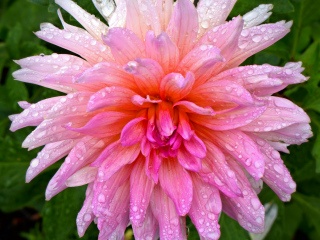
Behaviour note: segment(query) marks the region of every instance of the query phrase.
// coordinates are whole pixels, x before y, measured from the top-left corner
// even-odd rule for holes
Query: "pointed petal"
[[[35,33],[39,38],[44,40],[48,42],[66,49],[80,55],[87,60],[90,64],[95,64],[102,61],[112,61],[113,59],[109,48],[106,48],[104,44],[96,40],[95,38],[88,34],[76,32],[70,32],[65,30],[61,30],[57,28],[44,28],[39,31]]]
[[[137,57],[143,57],[145,54],[145,46],[143,42],[136,34],[129,30],[124,28],[111,28],[108,32],[103,38],[104,43],[110,47],[112,54],[117,63],[123,65],[130,61],[135,59]]]
[[[152,211],[155,217],[159,223],[160,231],[159,229],[161,239],[167,239],[184,240],[180,224],[180,220],[173,202],[165,193],[158,184],[156,185],[153,192],[150,203]]]
[[[308,115],[304,112],[302,108],[299,107],[290,101],[284,98],[270,96],[270,97],[261,98],[267,102],[267,108],[265,112],[258,118],[252,122],[245,126],[241,127],[241,130],[245,131],[256,132],[267,132],[281,129],[296,123],[309,123],[310,119]]]
[[[54,1],[68,12],[96,39],[101,40],[101,36],[102,34],[106,34],[108,30],[108,27],[97,18],[93,15],[90,14],[83,9],[71,0],[56,0]]]
[[[133,168],[130,179],[130,219],[133,224],[137,226],[143,226],[145,219],[145,217],[154,186],[154,182],[148,178],[145,172],[145,163],[144,159],[140,159],[143,161],[137,161]]]
[[[266,20],[272,13],[268,11],[272,10],[273,6],[272,4],[260,4],[260,5],[244,15],[243,14],[244,24],[244,28],[250,28],[256,26],[257,26]]]
[[[269,185],[282,201],[289,201],[291,197],[290,195],[296,190],[296,184],[293,180],[288,170],[281,159],[280,155],[272,146],[262,139],[258,137],[253,134],[248,135],[258,144],[261,151],[264,155],[264,159],[266,164],[265,171],[263,178],[262,178],[265,183]]]
[[[146,56],[149,58],[153,59],[159,63],[162,67],[164,72],[167,74],[174,71],[179,62],[179,50],[175,43],[171,40],[167,33],[162,31],[157,37],[154,32],[150,31],[148,31],[145,38],[146,52]]]
[[[80,211],[77,216],[77,220],[76,220],[79,237],[83,237],[86,230],[91,223],[95,217],[94,213],[93,213],[91,205],[93,196],[93,183],[90,183],[87,188],[86,193],[86,198]]]
[[[189,153],[190,153],[195,156],[199,158],[204,158],[206,155],[206,147],[202,140],[195,134],[194,134],[190,140],[183,140],[184,145]]]
[[[206,239],[215,240],[219,239],[220,233],[218,221],[219,215],[222,209],[222,205],[219,192],[216,188],[207,183],[203,182],[199,176],[195,173],[191,173],[191,177],[193,182],[193,190],[194,194],[190,210],[188,214],[196,227],[200,235],[206,238]]]
[[[185,112],[179,111],[179,124],[177,130],[177,131],[183,139],[188,140],[190,140],[194,132],[191,128],[190,124],[189,123],[189,118],[187,114]]]
[[[256,233],[260,233],[264,231],[264,217],[265,213],[264,208],[259,199],[256,195],[256,193],[252,190],[251,185],[240,167],[237,162],[230,158],[228,162],[236,173],[237,179],[238,177],[238,182],[243,194],[243,197],[230,198],[225,196],[221,194],[223,206],[225,202],[233,212],[236,219],[243,228],[251,232]]]
[[[288,25],[290,22],[287,23],[280,22],[273,24],[266,24],[251,28],[243,30],[239,38],[238,47],[239,47],[234,54],[232,59],[228,62],[227,69],[230,69],[238,66],[249,57],[258,52],[268,47],[282,38],[289,32],[290,25]]]
[[[154,216],[152,212],[150,205],[147,209],[145,217],[145,219],[142,226],[137,226],[134,224],[132,224],[132,226],[134,234],[136,240],[146,240],[144,239],[156,240],[159,238],[158,233],[159,235],[158,230],[159,226],[158,222]]]
[[[179,49],[180,53],[180,59],[182,59],[193,47],[197,39],[197,34],[199,26],[198,25],[198,17],[196,9],[192,3],[188,0],[179,0],[176,4],[174,11],[166,31],[172,40],[175,42]]]
[[[32,160],[26,174],[26,182],[28,183],[42,171],[56,162],[68,154],[70,151],[76,144],[79,140],[65,140],[59,142],[51,143],[47,144],[38,154],[36,158]]]
[[[178,163],[176,159],[164,159],[162,162],[161,167],[159,171],[159,178],[161,186],[165,193],[172,199],[176,206],[177,212],[180,216],[186,215],[190,209],[192,198],[192,182],[190,177],[187,171]]]
[[[206,32],[216,26],[223,24],[227,18],[233,7],[236,1],[237,0],[200,0],[197,6],[197,10],[199,17],[199,35],[201,36]]]

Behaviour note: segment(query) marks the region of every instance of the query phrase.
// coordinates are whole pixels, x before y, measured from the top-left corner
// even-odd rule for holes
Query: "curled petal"
[[[202,169],[202,164],[201,159],[193,155],[183,146],[182,146],[178,148],[177,158],[182,167],[186,169],[191,171],[198,172]]]
[[[273,6],[272,4],[260,4],[259,6],[255,8],[251,11],[247,13],[243,16],[244,22],[244,28],[250,28],[258,25],[265,21],[265,20],[269,18],[272,13],[268,11],[272,10]]]
[[[125,125],[122,131],[121,132],[121,142],[122,146],[130,146],[134,145],[142,140],[142,138],[146,135],[147,125],[146,118],[142,117],[140,117],[134,119]]]
[[[189,153],[190,153],[195,156],[199,158],[204,158],[206,155],[206,147],[202,140],[195,134],[194,134],[190,140],[183,140],[184,145]]]
[[[215,113],[213,109],[209,107],[205,107],[205,108],[198,106],[192,102],[186,101],[181,101],[174,104],[174,107],[177,106],[182,110],[186,112],[195,113],[201,115],[207,115],[211,116],[215,115]]]
[[[134,95],[131,99],[131,100],[133,104],[142,108],[148,108],[152,107],[155,103],[159,103],[163,101],[161,100],[151,100],[149,96],[146,97],[148,98],[144,98],[139,95]]]
[[[176,102],[183,98],[189,94],[192,88],[195,81],[194,73],[188,72],[184,78],[180,73],[171,73],[167,75],[161,80],[160,89],[160,97],[163,99],[169,99],[174,102]]]

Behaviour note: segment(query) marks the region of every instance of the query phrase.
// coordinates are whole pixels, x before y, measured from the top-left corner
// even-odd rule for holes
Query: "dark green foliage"
[[[48,54],[54,52],[63,53],[64,50],[36,38],[33,32],[38,31],[41,22],[50,22],[61,28],[56,12],[58,7],[53,0],[0,0],[0,74],[1,78],[0,97],[0,210],[4,212],[15,211],[27,206],[37,209],[42,217],[42,225],[36,227],[27,233],[21,234],[28,240],[61,240],[78,239],[75,222],[77,213],[80,209],[85,197],[85,187],[75,188],[65,190],[50,201],[45,203],[44,194],[47,183],[59,166],[58,162],[38,176],[29,184],[25,184],[25,173],[31,160],[36,156],[38,150],[27,151],[21,148],[22,140],[32,131],[32,127],[12,133],[8,130],[10,126],[8,115],[19,113],[21,109],[17,106],[17,101],[23,101],[36,102],[42,99],[58,95],[58,92],[33,85],[14,81],[11,73],[19,68],[12,60],[43,53]],[[282,157],[297,183],[297,193],[293,194],[291,203],[282,203],[269,187],[265,186],[259,197],[263,203],[271,202],[277,204],[279,210],[277,219],[265,239],[270,240],[310,239],[315,240],[320,239],[320,108],[320,0],[238,0],[230,16],[242,15],[262,3],[274,3],[274,13],[266,22],[274,22],[282,20],[294,20],[291,33],[277,43],[247,60],[245,64],[261,64],[266,63],[282,66],[289,61],[301,61],[306,69],[304,74],[311,77],[308,82],[294,86],[290,86],[285,90],[279,93],[282,97],[287,97],[306,110],[311,119],[314,136],[309,142],[299,146],[293,146],[289,148],[291,154],[283,154]],[[237,222],[222,214],[220,221],[222,234],[220,240],[250,240],[249,234],[239,226]],[[99,15],[91,0],[77,0],[76,2],[92,14]],[[95,224],[92,223],[83,239],[97,239],[98,232]],[[188,218],[187,225],[190,231],[188,240],[200,239],[196,230]],[[64,19],[74,25],[81,26],[63,10]]]

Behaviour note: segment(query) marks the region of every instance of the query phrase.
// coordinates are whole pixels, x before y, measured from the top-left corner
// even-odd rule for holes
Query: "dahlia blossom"
[[[115,0],[93,0],[94,5],[108,22],[108,26],[70,0],[55,0],[58,4],[82,24],[85,30],[66,23],[58,10],[64,29],[59,29],[48,22],[41,24],[41,30],[35,33],[39,38],[80,55],[58,54],[34,56],[16,61],[22,68],[13,74],[16,80],[39,85],[60,91],[67,95],[43,100],[37,103],[19,102],[24,111],[20,114],[10,116],[12,121],[11,131],[28,126],[38,126],[23,142],[23,147],[31,149],[46,145],[32,161],[26,175],[26,182],[30,181],[44,169],[66,156],[60,168],[51,180],[46,191],[47,201],[68,187],[87,185],[86,198],[76,220],[79,235],[83,236],[90,223],[95,220],[100,231],[99,239],[123,239],[125,230],[130,223],[136,239],[186,239],[186,215],[190,217],[202,239],[218,239],[220,235],[218,219],[221,210],[238,221],[243,228],[254,233],[263,232],[265,211],[257,196],[264,181],[284,201],[289,201],[296,185],[280,157],[279,151],[288,153],[287,145],[304,143],[311,135],[308,116],[302,109],[287,99],[271,95],[290,85],[308,80],[302,74],[301,62],[291,62],[282,67],[267,65],[238,66],[248,57],[266,48],[286,35],[293,23],[282,21],[271,24],[262,24],[271,14],[272,5],[261,5],[244,15],[225,22],[236,0],[200,0],[196,8],[191,0]]]

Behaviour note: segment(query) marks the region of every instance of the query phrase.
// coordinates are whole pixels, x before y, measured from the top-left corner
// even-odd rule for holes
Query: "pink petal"
[[[288,149],[286,148],[290,145],[285,143],[279,142],[277,142],[267,141],[268,144],[272,146],[275,150],[287,153],[290,153]]]
[[[129,222],[128,214],[129,208],[129,204],[130,196],[129,198],[130,190],[130,183],[128,180],[116,190],[114,197],[110,197],[109,204],[101,211],[97,211],[93,210],[95,214],[99,217],[98,220],[98,228],[100,231],[99,235],[99,239],[123,239],[124,235],[125,228],[126,228]]]
[[[148,108],[152,107],[155,103],[159,103],[163,101],[161,100],[154,100],[150,99],[149,95],[148,94],[146,98],[144,98],[139,95],[134,95],[131,99],[131,100],[133,104],[142,108]]]
[[[180,62],[176,70],[178,72],[184,74],[188,71],[192,72],[195,76],[195,80],[194,87],[199,86],[206,82],[212,73],[216,64],[220,62],[224,62],[224,58],[221,54],[221,50],[218,48],[211,45],[202,45],[195,48],[188,53]]]
[[[62,92],[66,93],[75,92],[76,90],[77,89],[68,86],[53,84],[47,83],[42,81],[44,80],[47,75],[46,73],[34,71],[29,69],[24,68],[16,71],[12,74],[15,80],[18,80],[23,82],[35,84],[41,86],[45,86],[43,87],[49,88]]]
[[[267,108],[265,112],[258,118],[252,122],[245,126],[241,127],[241,130],[245,131],[260,132],[267,132],[281,129],[296,123],[309,123],[310,119],[307,114],[303,110],[303,109],[299,107],[290,101],[284,98],[269,96],[271,97],[261,98],[267,102]]]
[[[258,26],[243,30],[239,39],[238,46],[238,50],[234,53],[234,57],[228,62],[227,68],[230,69],[238,66],[249,57],[258,52],[268,47],[282,38],[289,32],[289,25],[282,22],[272,24],[266,24]]]
[[[135,59],[137,57],[143,57],[145,54],[145,47],[143,41],[134,33],[128,29],[122,28],[111,28],[108,32],[106,36],[103,37],[103,41],[109,46],[113,55],[117,63],[123,65],[130,61]]]
[[[100,182],[96,181],[94,183],[94,194],[92,202],[92,207],[94,214],[98,217],[103,217],[112,215],[113,209],[111,208],[112,202],[118,200],[113,198],[122,193],[120,192],[128,188],[128,196],[126,196],[126,200],[128,200],[128,205],[130,198],[129,193],[130,183],[129,179],[132,169],[132,165],[127,165],[121,169],[116,173],[108,180],[104,182]],[[121,190],[124,186],[125,188]],[[129,211],[129,205],[128,208]],[[129,221],[129,216],[128,219]]]
[[[122,65],[112,62],[102,62],[95,65],[91,68],[83,72],[82,74],[77,76],[74,80],[75,83],[91,83],[100,82],[104,83],[108,86],[116,86],[128,88],[134,91],[137,91],[137,87],[132,76],[124,71],[122,67]]]
[[[207,115],[211,116],[215,115],[215,114],[214,110],[210,107],[205,107],[205,108],[198,106],[192,102],[186,101],[180,101],[176,103],[175,102],[174,107],[179,105],[179,109],[185,112],[193,113],[201,115]]]
[[[84,10],[79,6],[72,1],[70,0],[56,0],[55,2],[72,15],[93,37],[99,40],[101,40],[101,34],[105,34],[108,30],[108,26],[106,25],[93,15],[90,14]]]
[[[113,59],[109,49],[102,43],[98,41],[93,37],[91,35],[80,32],[70,32],[65,30],[61,30],[57,28],[48,28],[46,27],[35,33],[39,38],[44,40],[48,42],[66,49],[80,55],[87,60],[90,64],[95,64],[102,61],[112,61]]]
[[[50,110],[62,97],[53,97],[55,98],[51,98],[43,100],[35,104],[30,104],[30,106],[26,108],[23,112],[19,114],[13,119],[10,129],[13,132],[24,127],[31,126],[36,126],[40,124],[44,119],[44,118],[48,113]]]
[[[151,145],[149,141],[148,141],[146,136],[145,136],[140,143],[141,147],[141,153],[146,157],[147,155],[148,157],[151,151]]]
[[[94,181],[96,177],[98,170],[98,168],[87,166],[83,168],[82,168],[76,172],[66,180],[65,184],[69,187],[73,187],[85,185],[90,183]]]
[[[159,178],[161,186],[165,193],[171,198],[174,203],[176,207],[177,212],[181,217],[187,214],[190,208],[192,199],[192,182],[190,176],[186,170],[180,165],[176,159],[164,159],[162,162],[161,167],[159,171]]]
[[[259,106],[253,107],[255,106],[243,107],[237,107],[227,112],[223,113],[218,113],[214,116],[204,116],[196,114],[189,114],[189,119],[193,122],[206,127],[213,130],[219,130],[217,131],[228,130],[238,128],[246,125],[253,121],[264,113],[267,107],[266,105],[264,106]]]
[[[26,174],[26,182],[28,183],[42,171],[56,162],[68,154],[70,151],[76,144],[79,140],[73,140],[67,139],[69,140],[64,140],[59,142],[51,143],[47,144],[38,154],[36,158],[32,160]]]
[[[204,158],[206,155],[206,147],[202,140],[195,134],[194,134],[190,140],[183,140],[184,145],[189,153],[190,153],[195,156],[199,158]]]
[[[270,95],[283,89],[290,84],[294,84],[303,82],[309,79],[300,74],[303,69],[299,63],[289,63],[284,67],[278,67],[265,64],[261,66],[255,65],[240,67],[227,70],[212,78],[213,81],[221,80],[225,79],[226,80],[233,81],[239,84],[244,86],[248,91],[253,92],[258,96]]]
[[[120,139],[107,147],[100,155],[91,166],[97,166],[101,165],[99,168],[98,177],[98,181],[105,181],[109,179],[112,175],[119,171],[122,167],[135,161],[140,153],[140,145],[138,144],[129,147],[125,147],[121,146]]]
[[[221,196],[223,201],[223,206],[226,202],[227,205],[234,214],[234,216],[230,216],[235,218],[243,228],[251,232],[256,233],[262,233],[264,230],[264,217],[265,213],[263,205],[260,203],[259,199],[256,194],[252,189],[250,183],[241,169],[237,162],[230,158],[228,162],[232,167],[235,172],[238,179],[238,182],[243,194],[243,197],[239,197],[233,198],[226,197],[222,194]]]
[[[157,108],[156,112],[158,121],[156,122],[157,124],[158,129],[161,135],[166,136],[168,137],[172,135],[172,134],[176,128],[175,124],[173,123],[174,113],[173,109],[171,104],[167,102],[161,102],[155,107]]]
[[[160,80],[164,77],[164,73],[159,63],[152,59],[145,58],[145,59],[140,58],[136,58],[135,61],[131,61],[129,62],[123,67],[125,71],[129,73],[134,75],[134,78],[136,83],[138,87],[144,94],[156,95],[160,92],[159,91]]]
[[[166,30],[170,21],[173,11],[173,0],[155,0],[155,5],[157,9],[160,23],[161,27],[161,30],[164,31]]]
[[[91,92],[74,92],[76,93],[71,93],[64,97],[61,97],[59,102],[58,100],[56,104],[55,104],[45,117],[47,118],[45,119],[51,119],[64,116],[73,116],[82,115],[86,113],[87,103],[89,101],[90,97],[93,93]]]
[[[197,39],[197,34],[199,26],[197,13],[196,9],[192,3],[188,0],[179,0],[176,4],[174,11],[166,31],[172,40],[175,42],[179,49],[180,53],[180,59],[182,59],[193,47]]]
[[[158,182],[158,176],[160,167],[162,162],[162,158],[157,154],[156,150],[152,149],[150,155],[149,154],[146,158],[146,165],[145,167],[146,175],[151,179],[157,184]]]
[[[131,98],[132,96],[136,95],[136,93],[129,89],[122,87],[117,87],[113,86],[111,87],[107,87],[99,91],[92,95],[89,101],[87,106],[87,110],[88,112],[92,112],[98,109],[109,107],[115,107],[123,108],[127,110],[135,110],[140,109],[133,104],[132,105]]]
[[[77,220],[76,220],[79,237],[83,237],[86,230],[89,226],[95,217],[95,216],[93,213],[91,205],[93,196],[93,183],[90,183],[87,188],[86,193],[86,198],[80,211],[77,216]]]
[[[155,33],[151,31],[148,31],[146,36],[145,38],[146,52],[146,56],[149,58],[153,59],[159,63],[162,67],[164,72],[167,74],[174,71],[179,62],[179,50],[175,43],[171,40],[167,33],[162,31],[158,36],[155,36]]]
[[[90,137],[91,136],[86,136],[79,141],[74,147],[66,158],[64,162],[49,183],[49,186],[52,186],[53,189],[58,188],[63,185],[69,186],[66,182],[72,175],[79,171],[81,176],[82,169],[91,163],[100,155],[103,150],[110,142],[96,138]],[[92,169],[83,170],[89,174],[93,171],[93,179],[89,176],[86,176],[87,179],[78,180],[76,175],[73,179],[75,184],[78,182],[83,181],[89,180],[94,180],[98,170]],[[48,188],[47,191],[52,190]],[[72,178],[71,181],[70,179],[72,186]]]
[[[191,92],[187,99],[194,102],[199,104],[206,103],[207,106],[219,105],[220,102],[234,103],[238,105],[244,105],[246,106],[255,104],[252,97],[250,92],[249,92],[242,86],[238,84],[231,81],[225,80],[220,80],[218,81],[210,81],[198,87]]]
[[[29,148],[33,149],[40,146],[50,143],[64,140],[69,139],[75,139],[83,136],[79,133],[67,130],[62,126],[68,123],[75,127],[81,127],[85,125],[93,116],[92,114],[88,114],[77,118],[73,116],[59,117],[60,118],[50,119],[44,120],[32,133],[27,136],[22,145],[25,148]]]
[[[147,125],[146,118],[142,117],[140,117],[132,120],[124,126],[124,127],[121,133],[121,142],[122,146],[130,146],[134,145],[142,140],[142,138],[146,135]]]
[[[197,10],[199,18],[199,22],[200,26],[199,31],[199,35],[201,36],[209,30],[214,27],[223,24],[227,18],[233,7],[236,1],[237,0],[200,0],[197,6]]]
[[[220,147],[234,157],[250,174],[254,179],[258,180],[263,176],[264,170],[264,158],[259,148],[256,144],[252,139],[242,132],[238,130],[230,130],[222,132],[215,131],[211,131],[210,134],[213,138],[212,140]]]
[[[296,144],[300,145],[300,144],[308,141],[307,139],[313,136],[310,125],[306,123],[296,123],[298,124],[293,124],[288,127],[276,131],[266,132],[259,132],[255,134],[262,138],[269,141],[280,141],[289,144]]]
[[[127,5],[127,9],[126,28],[133,31],[138,36],[143,40],[145,37],[148,30],[152,30],[158,35],[161,29],[159,18],[155,17],[158,13],[153,0],[126,0]]]
[[[206,140],[205,143],[207,147],[207,154],[206,158],[202,159],[202,169],[199,173],[199,176],[205,181],[219,189],[223,193],[230,197],[238,197],[243,195],[238,185],[237,180],[235,174],[229,166],[225,159],[225,157],[221,150],[213,144],[210,140]]]
[[[133,168],[130,179],[130,219],[133,224],[137,226],[143,226],[145,219],[145,217],[151,196],[154,186],[154,182],[148,178],[145,172],[145,162],[143,158],[142,161],[137,161]]]
[[[176,102],[183,98],[189,94],[192,88],[195,81],[194,74],[190,72],[187,72],[186,76],[184,77],[179,73],[171,73],[167,75],[161,80],[160,89],[160,97],[163,99],[169,99],[173,102]]]
[[[158,234],[159,235],[158,231],[159,225],[156,219],[153,214],[150,205],[147,209],[145,217],[145,219],[142,226],[137,226],[134,224],[132,224],[132,226],[134,234],[136,240],[143,240],[148,239],[152,240],[157,239],[159,238]]]
[[[85,61],[82,59],[76,56],[65,54],[59,54],[53,53],[52,55],[40,56],[35,56],[29,57],[16,61],[16,63],[20,65],[23,68],[27,68],[36,71],[48,73],[53,73],[57,71],[57,69],[59,69],[68,66],[66,67],[79,66],[90,67],[90,64]]]
[[[177,130],[177,131],[181,136],[182,138],[186,140],[190,140],[194,132],[191,128],[190,124],[189,123],[189,118],[187,114],[185,112],[179,111],[179,124]]]
[[[191,171],[198,172],[202,169],[202,163],[201,159],[193,155],[189,152],[188,152],[184,146],[180,146],[178,150],[177,158],[182,167],[186,169]]]
[[[264,175],[262,179],[265,183],[269,185],[282,201],[289,201],[291,197],[290,195],[296,190],[296,184],[293,180],[288,170],[281,159],[280,154],[271,146],[265,141],[258,137],[253,134],[248,135],[257,143],[261,151],[264,155],[264,159],[266,164]]]
[[[124,113],[112,111],[108,111],[97,114],[93,117],[86,125],[80,128],[77,128],[69,126],[65,126],[66,129],[76,132],[82,133],[87,135],[96,137],[100,138],[104,138],[120,134],[123,128],[133,117],[131,115]]]
[[[150,203],[152,211],[155,217],[159,223],[160,231],[159,229],[161,239],[167,239],[184,240],[182,231],[186,229],[181,229],[180,222],[180,218],[176,210],[175,206],[173,202],[164,192],[159,185],[156,185],[153,192]]]
[[[202,181],[200,177],[197,174],[191,173],[191,177],[193,182],[193,190],[194,194],[191,207],[188,214],[196,227],[200,235],[206,238],[206,239],[215,240],[219,239],[220,233],[218,221],[219,215],[222,209],[222,205],[220,197],[219,192],[216,188]]]

